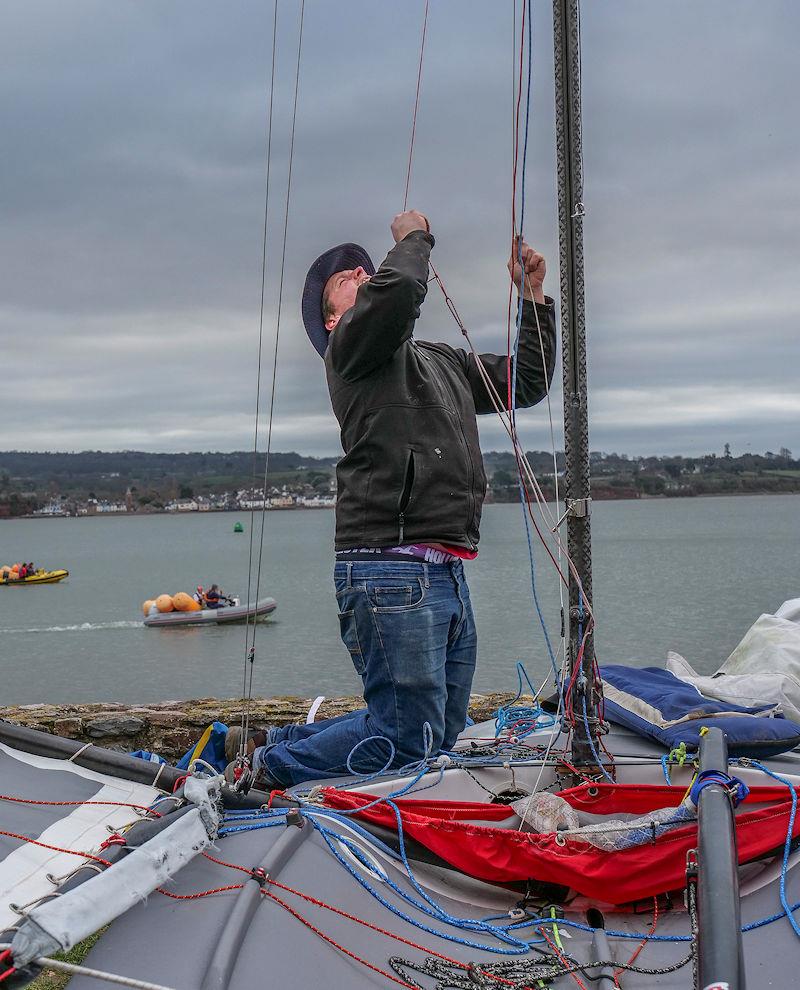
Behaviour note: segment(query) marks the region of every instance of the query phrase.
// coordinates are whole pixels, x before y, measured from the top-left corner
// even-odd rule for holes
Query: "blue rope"
[[[233,825],[229,826],[224,826],[219,829],[218,835],[221,837],[230,834],[245,832],[285,824],[284,820],[272,820],[258,823]]]
[[[420,886],[414,875],[405,850],[402,821],[398,807],[390,800],[385,799],[394,812],[398,827],[399,853],[387,846],[348,817],[346,824],[370,845],[402,863],[414,888],[422,895],[427,904],[421,903],[387,877],[384,881],[399,897],[429,917],[468,931],[478,931],[495,937],[514,948],[505,948],[482,945],[449,933],[437,931],[391,904],[361,876],[357,873],[338,851],[334,842],[344,845],[366,870],[373,868],[360,849],[339,833],[323,826],[316,816],[329,818],[342,824],[349,813],[318,808],[304,808],[299,811],[309,819],[337,860],[364,889],[395,915],[428,933],[465,946],[504,955],[524,954],[539,939],[523,940],[515,938],[511,933],[522,928],[554,923],[592,934],[596,929],[591,926],[567,919],[529,918],[504,926],[491,925],[492,917],[481,919],[462,919],[453,917],[432,899]],[[798,926],[793,916],[800,907],[800,901],[790,906],[785,893],[785,883],[797,804],[796,792],[790,781],[768,769],[757,761],[751,761],[751,765],[788,787],[792,796],[792,808],[789,820],[780,883],[782,911],[742,926],[743,933],[764,927],[786,917],[798,935]],[[254,814],[247,812],[230,812],[225,819],[241,820],[261,816],[266,821],[242,827],[223,827],[219,835],[281,824],[286,812],[283,808]],[[691,941],[691,935],[653,935],[642,932],[630,932],[606,929],[605,933],[610,937],[629,940],[678,943]]]
[[[790,853],[797,807],[797,795],[794,787],[788,779],[770,770],[758,761],[753,760],[752,765],[761,770],[767,775],[785,785],[789,790],[791,797],[791,809],[787,829],[779,884],[780,900],[786,917],[796,935],[800,938],[800,928],[793,913],[797,906],[790,907],[786,895],[786,878]]]
[[[523,483],[520,475],[518,485],[528,548],[532,596],[537,614],[543,633],[557,689],[559,687],[559,673],[546,623],[539,599],[536,583],[536,569],[530,525],[528,517]],[[518,251],[518,259],[521,266],[521,252],[522,232],[524,228],[526,175],[531,101],[532,55],[531,0],[528,0],[527,19],[528,44],[527,61],[526,102],[521,180],[521,200]],[[524,285],[519,287],[515,341],[511,357],[512,397],[509,413],[513,429],[516,434],[516,386],[518,353],[522,322]]]
[[[733,803],[735,807],[748,796],[750,789],[743,781],[724,772],[713,770],[703,770],[697,774],[690,788],[689,798],[696,807],[698,805],[700,793],[704,788],[713,784],[720,785],[733,794]]]
[[[518,689],[516,697],[509,703],[498,708],[495,714],[495,731],[497,736],[506,731],[511,731],[515,737],[520,739],[543,728],[548,728],[555,725],[555,718],[544,711],[535,700],[537,693],[531,682],[523,663],[517,661]],[[523,677],[527,684],[534,699],[533,706],[516,705],[523,692]]]
[[[583,714],[583,718],[586,731],[586,737],[590,747],[594,761],[608,782],[613,784],[614,780],[606,770],[598,754],[593,741],[589,726],[588,719],[585,692],[582,696]]]
[[[330,831],[312,818],[312,824],[317,830],[336,859],[358,883],[380,903],[396,916],[423,931],[452,942],[471,948],[503,955],[520,955],[528,951],[528,943],[509,935],[503,930],[476,920],[454,919],[442,910],[434,912],[401,889],[391,878],[387,877],[383,882],[403,900],[412,905],[429,917],[441,922],[445,922],[463,930],[476,931],[495,936],[502,941],[511,944],[513,948],[484,945],[451,933],[436,930],[405,912],[385,898],[341,856],[332,839],[345,846],[366,869],[372,868],[359,849],[338,833]]]
[[[346,768],[349,774],[360,779],[365,782],[373,779],[390,768],[394,760],[396,753],[396,748],[393,742],[387,737],[375,734],[360,740],[353,746],[346,760]],[[353,756],[362,745],[373,740],[379,740],[387,743],[390,750],[390,754],[385,764],[380,770],[373,773],[364,773],[354,770],[352,764]]]

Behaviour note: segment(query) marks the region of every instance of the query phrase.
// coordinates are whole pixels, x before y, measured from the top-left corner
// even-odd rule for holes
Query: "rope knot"
[[[102,850],[115,845],[120,846],[126,846],[126,838],[118,833],[114,833],[107,838],[99,847]]]

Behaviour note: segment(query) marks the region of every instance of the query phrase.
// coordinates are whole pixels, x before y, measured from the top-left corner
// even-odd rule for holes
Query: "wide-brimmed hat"
[[[320,355],[324,357],[328,344],[328,332],[325,327],[322,312],[322,298],[325,287],[330,277],[337,272],[362,267],[371,276],[376,272],[370,257],[364,248],[354,243],[343,243],[328,250],[315,260],[308,272],[302,296],[302,317],[307,334],[312,344]]]

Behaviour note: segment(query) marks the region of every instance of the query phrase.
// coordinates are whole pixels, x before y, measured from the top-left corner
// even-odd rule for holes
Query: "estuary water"
[[[60,585],[0,589],[0,704],[105,701],[138,702],[241,694],[245,647],[244,626],[162,629],[142,626],[140,604],[144,599],[218,581],[226,593],[246,596],[249,536],[233,534],[235,520],[250,526],[249,514],[203,514],[0,521],[0,563],[26,559],[51,568],[67,567],[71,576]],[[800,596],[800,497],[790,495],[603,502],[593,505],[594,589],[598,656],[602,662],[659,663],[672,648],[703,672],[713,672],[760,613],[773,611],[786,599]],[[340,641],[332,584],[334,512],[287,510],[267,513],[261,591],[278,599],[277,612],[257,630],[254,690],[260,696],[358,693],[360,683]],[[532,677],[543,679],[550,665],[541,626],[533,605],[527,544],[520,505],[486,505],[479,558],[466,565],[480,638],[476,691],[516,689],[515,661],[523,660]],[[545,552],[535,546],[536,589],[551,639],[557,645],[560,624],[558,586]]]

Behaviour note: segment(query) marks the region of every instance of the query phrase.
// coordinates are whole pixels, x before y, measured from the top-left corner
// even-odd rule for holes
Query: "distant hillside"
[[[42,494],[57,493],[64,495],[95,493],[99,497],[119,496],[132,486],[141,491],[156,490],[167,496],[177,497],[183,489],[192,488],[195,493],[236,489],[251,485],[254,474],[260,484],[265,468],[265,455],[261,454],[254,460],[252,451],[170,453],[85,451],[76,453],[50,453],[12,451],[0,453],[0,490],[28,491]],[[291,452],[275,452],[270,455],[270,477],[275,485],[288,474],[292,477],[308,471],[330,474],[339,458],[314,458]]]
[[[59,453],[0,451],[0,517],[24,515],[57,498],[71,503],[83,500],[118,501],[130,492],[127,501],[137,509],[159,510],[172,499],[228,494],[262,485],[266,457],[259,453],[254,466],[252,451],[153,453],[139,451]],[[594,452],[590,455],[593,498],[680,497],[711,494],[800,492],[800,463],[786,447],[775,453],[732,455],[727,444],[721,456],[713,453],[695,457],[630,457],[625,454]],[[271,490],[309,495],[330,493],[338,457],[311,457],[292,452],[275,452],[270,455],[268,483]],[[493,501],[515,501],[519,496],[516,462],[512,453],[491,451],[483,453]],[[554,495],[552,453],[531,450],[527,455],[547,497]],[[557,453],[557,473],[564,471],[564,455]]]

